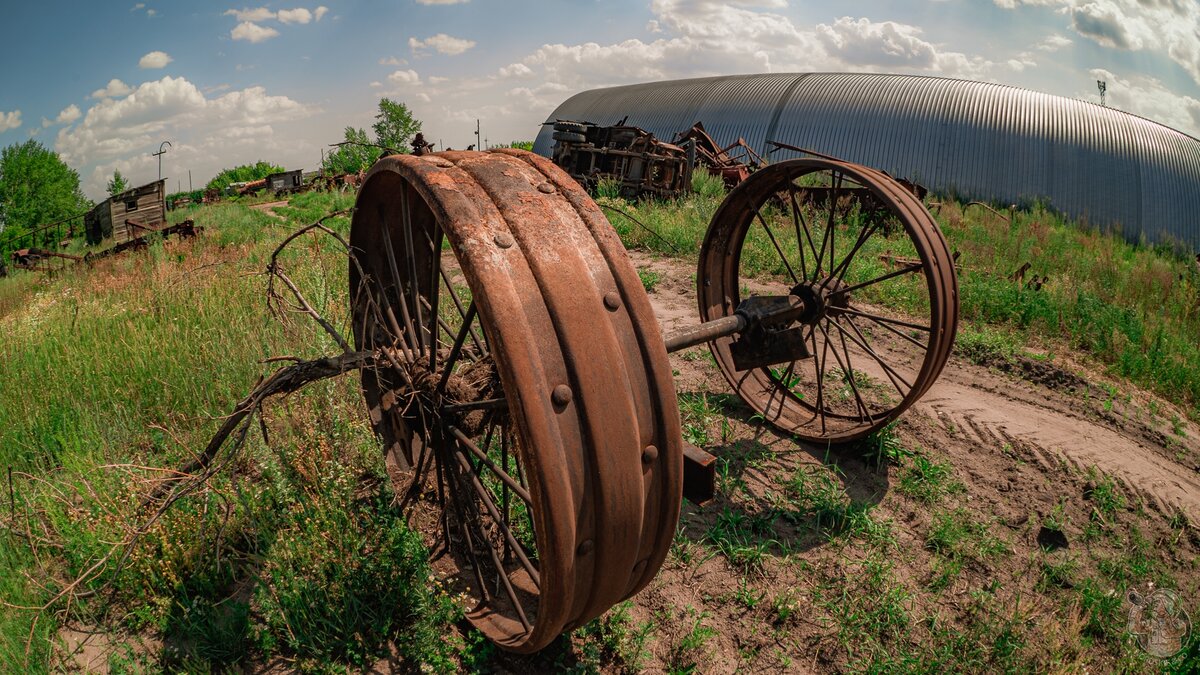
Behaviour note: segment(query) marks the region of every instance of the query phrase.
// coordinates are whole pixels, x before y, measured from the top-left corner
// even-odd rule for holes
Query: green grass
[[[932,461],[923,454],[915,454],[901,470],[896,488],[899,492],[926,504],[936,504],[949,495],[964,492],[964,486],[954,478],[953,469],[949,464]]]
[[[3,333],[0,356],[0,467],[13,468],[16,505],[10,505],[5,474],[0,552],[0,597],[12,605],[39,606],[129,534],[146,517],[137,497],[155,474],[138,467],[180,465],[205,443],[230,409],[271,366],[260,361],[285,354],[306,358],[337,350],[329,338],[303,321],[276,322],[265,310],[261,272],[271,248],[289,225],[239,204],[205,206],[190,214],[209,231],[193,244],[154,243],[146,253],[125,255],[48,280],[25,276],[0,281]],[[121,570],[110,564],[81,588],[106,589],[101,596],[71,603],[58,602],[43,614],[6,607],[0,610],[0,672],[47,671],[60,618],[113,631],[159,634],[168,638],[160,654],[121,651],[113,661],[158,663],[170,668],[224,668],[278,653],[303,668],[370,665],[396,636],[403,660],[439,672],[454,671],[462,646],[447,640],[444,627],[461,610],[430,580],[422,545],[394,510],[376,441],[365,419],[354,379],[323,382],[268,408],[269,447],[256,432],[232,466],[146,531]],[[282,257],[289,272],[321,312],[346,329],[346,265],[329,242],[314,239]],[[296,200],[295,223],[350,203],[352,197],[312,194]],[[345,233],[349,220],[340,217],[329,224]]]

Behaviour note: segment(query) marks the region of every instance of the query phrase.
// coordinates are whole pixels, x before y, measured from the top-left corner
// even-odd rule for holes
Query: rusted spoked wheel
[[[883,427],[916,401],[937,379],[949,355],[957,327],[958,299],[954,262],[944,238],[926,208],[905,188],[878,170],[828,159],[799,159],[774,164],[752,175],[729,194],[714,216],[702,248],[697,279],[701,320],[708,321],[731,315],[750,296],[795,296],[804,301],[804,314],[785,325],[755,326],[739,335],[710,342],[718,366],[740,397],[778,429],[810,442],[837,443],[859,439]]]
[[[532,652],[641,589],[659,569],[673,537],[681,501],[682,450],[679,419],[670,367],[648,298],[616,234],[596,206],[569,176],[542,158],[518,151],[444,153],[383,158],[367,173],[352,222],[350,280],[356,348],[382,350],[387,365],[363,374],[363,389],[373,424],[386,446],[399,499],[430,548],[433,569],[453,592],[467,594],[469,621],[502,648]]]

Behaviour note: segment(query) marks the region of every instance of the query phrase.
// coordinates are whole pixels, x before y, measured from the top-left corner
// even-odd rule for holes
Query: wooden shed
[[[87,241],[89,245],[99,244],[103,239],[112,238],[119,242],[146,234],[149,230],[160,229],[166,222],[165,193],[165,179],[128,190],[101,202],[85,215],[84,220]]]

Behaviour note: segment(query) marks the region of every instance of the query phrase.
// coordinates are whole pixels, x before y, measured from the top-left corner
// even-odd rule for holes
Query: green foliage
[[[921,454],[913,455],[912,461],[901,472],[897,490],[902,493],[927,504],[936,504],[948,495],[963,492],[966,488],[954,478],[953,470],[949,464],[934,462]]]
[[[165,198],[169,208],[176,202],[181,199],[186,198],[190,200],[193,204],[197,204],[201,202],[205,191],[201,188],[200,190],[186,191],[168,194]]]
[[[124,192],[130,188],[128,180],[120,173],[119,169],[115,169],[112,178],[107,182],[106,189],[110,197]]]
[[[402,654],[417,663],[430,659],[425,650],[440,642],[441,625],[453,619],[456,612],[450,598],[430,593],[433,581],[419,533],[409,530],[383,503],[364,513],[311,505],[277,539],[265,571],[266,581],[256,590],[256,600],[262,616],[258,629],[260,644],[272,649],[280,644],[302,657],[339,661],[361,666],[384,653],[386,642],[404,630],[404,638],[396,643]]]
[[[253,164],[243,165],[223,170],[207,183],[206,189],[216,189],[222,191],[232,183],[253,181],[263,179],[272,174],[284,172],[285,168],[260,160]]]
[[[648,293],[652,293],[662,278],[661,273],[650,269],[638,268],[637,273],[644,288]]]
[[[421,130],[421,122],[415,119],[405,104],[384,97],[379,101],[376,121],[372,126],[374,140],[369,136],[366,130],[349,126],[345,128],[342,144],[325,155],[321,170],[331,174],[358,173],[367,169],[382,156],[395,153],[409,153],[410,143],[415,134]]]
[[[863,457],[877,466],[889,465],[900,465],[905,458],[913,456],[913,452],[905,447],[896,433],[895,429],[897,422],[892,422],[860,441],[859,446],[863,453]]]
[[[376,116],[376,121],[372,126],[375,136],[375,143],[396,152],[405,153],[409,151],[410,142],[415,134],[421,130],[421,122],[413,117],[411,112],[404,103],[395,101],[385,97],[380,100],[378,106],[379,111]]]
[[[505,147],[524,150],[532,152],[533,150],[533,141],[513,141],[506,146],[498,146],[501,147]]]
[[[381,156],[382,150],[375,147],[365,130],[347,126],[344,132],[343,144],[325,155],[322,170],[329,174],[357,173],[366,170]]]
[[[42,226],[85,212],[91,205],[81,191],[77,172],[66,165],[56,153],[31,138],[24,143],[7,146],[0,153],[0,233],[0,255],[6,255],[21,234],[30,232]],[[23,240],[22,244],[43,245],[54,245],[66,230],[65,226],[57,229],[53,228],[38,235],[35,241]]]

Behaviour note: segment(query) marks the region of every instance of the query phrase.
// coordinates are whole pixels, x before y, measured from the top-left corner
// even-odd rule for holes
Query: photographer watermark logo
[[[1128,630],[1147,653],[1158,658],[1169,658],[1181,650],[1190,631],[1190,621],[1182,602],[1174,592],[1166,589],[1156,589],[1152,586],[1144,592],[1132,589],[1127,597],[1131,605],[1127,625]]]

